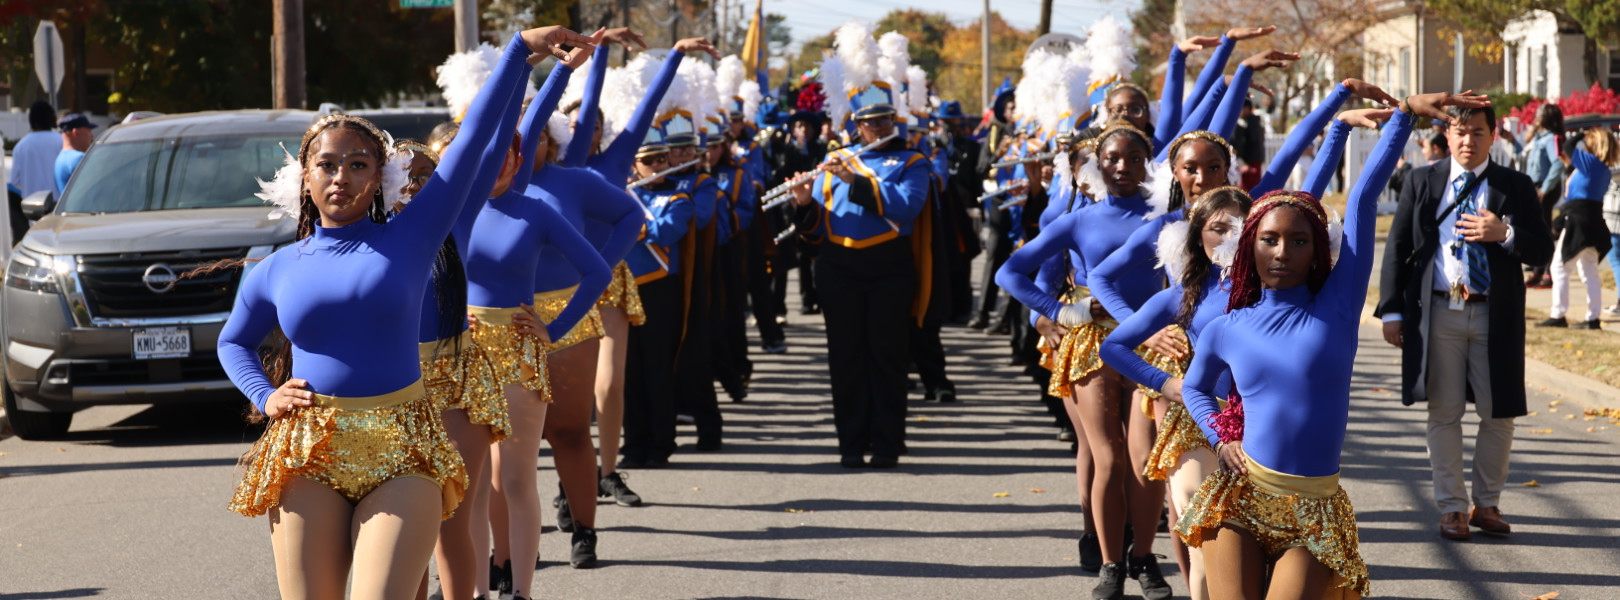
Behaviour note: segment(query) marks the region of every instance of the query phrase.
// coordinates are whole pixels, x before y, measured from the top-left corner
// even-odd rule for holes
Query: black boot
[[[1146,600],[1169,600],[1173,594],[1171,587],[1164,578],[1157,561],[1158,556],[1152,553],[1142,556],[1129,558],[1129,574],[1130,578],[1137,581]]]

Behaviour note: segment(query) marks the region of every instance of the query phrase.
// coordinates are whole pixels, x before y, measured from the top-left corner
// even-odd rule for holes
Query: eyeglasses
[[[426,174],[409,176],[408,183],[417,185],[418,186],[424,186],[431,177],[431,173]]]
[[[1117,118],[1129,117],[1138,118],[1144,116],[1149,110],[1145,107],[1140,105],[1130,105],[1128,106],[1108,108],[1107,113],[1110,117]]]
[[[857,124],[861,126],[872,127],[878,127],[891,125],[896,121],[892,115],[883,115],[857,120]]]
[[[638,158],[638,162],[643,165],[650,166],[667,163],[668,159],[666,154],[660,154],[657,155]]]

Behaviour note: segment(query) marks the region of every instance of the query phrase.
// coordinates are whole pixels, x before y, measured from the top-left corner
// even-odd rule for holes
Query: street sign
[[[61,38],[54,23],[43,20],[39,25],[33,38],[34,62],[35,71],[47,93],[51,96],[51,102],[54,107],[57,103],[55,97],[65,74],[63,55],[64,50]]]
[[[453,0],[400,0],[400,4],[401,8],[428,8],[453,7]]]

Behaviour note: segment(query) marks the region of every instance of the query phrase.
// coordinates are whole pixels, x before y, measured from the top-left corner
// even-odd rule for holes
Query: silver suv
[[[145,404],[191,401],[242,401],[215,356],[216,338],[232,306],[244,269],[233,268],[198,277],[181,277],[191,269],[219,261],[261,258],[292,239],[295,223],[254,196],[258,179],[269,180],[284,160],[283,145],[293,152],[316,113],[305,111],[229,111],[154,117],[114,127],[90,149],[58,202],[37,195],[24,202],[24,214],[38,221],[13,250],[0,291],[0,338],[5,370],[4,405],[16,435],[26,439],[44,439],[64,435],[76,410],[102,404]]]

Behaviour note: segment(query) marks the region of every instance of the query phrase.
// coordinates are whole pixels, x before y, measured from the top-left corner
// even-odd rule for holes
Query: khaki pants
[[[1472,504],[1481,507],[1497,507],[1508,473],[1514,423],[1512,418],[1491,418],[1492,397],[1489,379],[1488,338],[1489,303],[1469,303],[1461,310],[1450,310],[1443,298],[1437,297],[1429,312],[1426,380],[1428,415],[1427,442],[1433,475],[1435,501],[1441,513],[1468,512],[1470,498],[1466,494],[1463,472],[1463,418],[1468,387],[1472,388],[1480,421],[1476,435],[1472,477]]]

